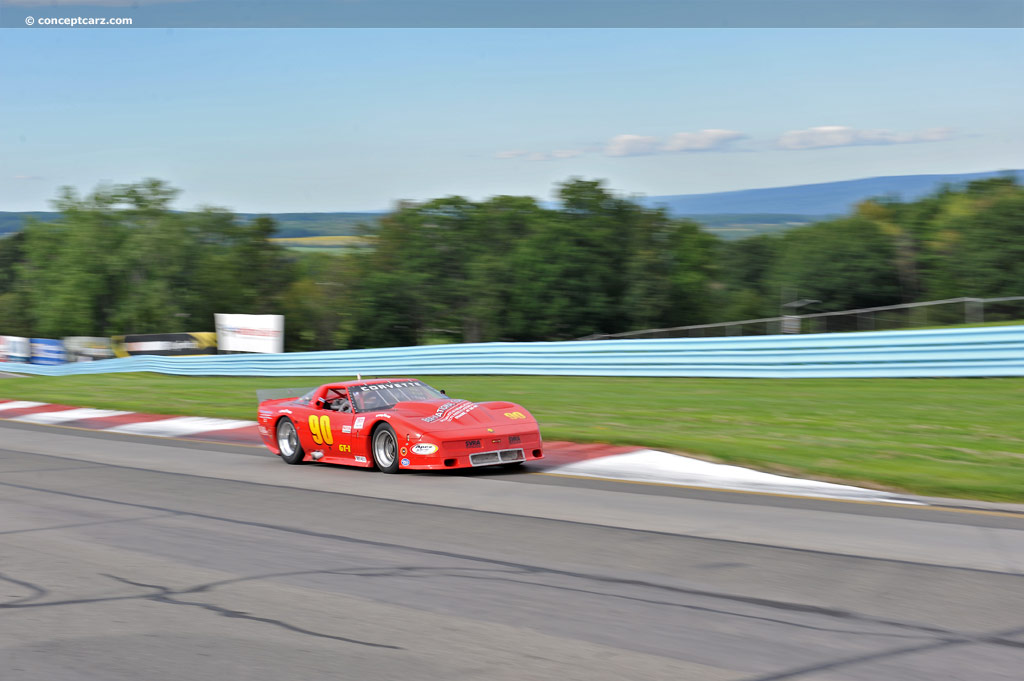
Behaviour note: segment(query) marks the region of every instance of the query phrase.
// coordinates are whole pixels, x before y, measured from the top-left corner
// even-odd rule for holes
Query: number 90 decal
[[[333,444],[333,435],[331,429],[330,420],[327,415],[309,415],[309,426],[311,435],[315,444],[319,445],[324,444],[329,445]]]
[[[523,413],[518,411],[512,412],[507,412],[503,414],[508,418],[514,420],[520,419],[524,419],[527,417]]]

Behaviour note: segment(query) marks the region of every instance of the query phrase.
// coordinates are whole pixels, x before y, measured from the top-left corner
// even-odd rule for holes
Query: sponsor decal
[[[30,341],[30,348],[31,356],[28,361],[33,364],[44,365],[53,365],[62,364],[67,361],[67,355],[62,341],[54,339],[32,338]]]
[[[399,382],[391,382],[372,384],[353,386],[349,390],[362,392],[380,390],[385,390],[395,388],[401,388],[422,386],[423,384],[418,381],[403,381]]]
[[[437,410],[433,416],[421,419],[426,422],[449,422],[461,418],[479,406],[475,403],[464,400],[458,400],[445,403],[439,406]]]
[[[133,334],[111,337],[111,346],[114,354],[119,357],[144,354],[149,355],[201,355],[216,354],[217,350],[216,334],[212,332],[194,332],[190,333],[144,334]]]
[[[492,444],[499,444],[502,442],[501,438],[496,438],[491,440]]]
[[[222,351],[237,352],[277,353],[283,352],[284,317],[280,315],[257,315],[216,313],[215,317],[216,337],[216,347]]]
[[[415,454],[425,455],[432,454],[438,451],[438,446],[434,444],[424,443],[420,443],[412,446],[411,451]]]
[[[451,421],[462,417],[478,407],[477,403],[464,403],[464,405],[452,410],[444,415],[441,420],[444,421]]]
[[[141,341],[125,342],[124,347],[129,354],[158,354],[156,353],[176,354],[182,351],[191,351],[200,349],[199,344],[193,340],[182,340],[180,341]]]
[[[423,418],[423,422],[433,422],[438,420],[449,410],[460,404],[461,400],[450,401],[438,406],[433,416]]]
[[[404,456],[405,455],[407,454],[407,449],[406,447],[402,447],[400,450],[400,454]]]
[[[110,338],[103,337],[69,336],[63,339],[65,348],[68,353],[68,361],[90,361],[115,357]]]
[[[465,448],[474,448],[481,447],[481,440],[465,440]]]
[[[392,415],[387,413],[378,413],[373,417],[378,418],[383,418],[388,419],[392,418]]]
[[[293,413],[292,410],[288,409],[282,409],[280,413],[285,414],[289,414],[289,415]]]
[[[402,458],[400,462],[401,467],[402,466],[409,466],[410,462],[408,458]]]
[[[487,432],[489,433],[493,433],[494,431],[494,429],[492,428],[487,428]]]
[[[343,426],[342,427],[342,432],[345,433],[351,433],[353,428],[349,425],[345,425]]]
[[[268,429],[261,425],[262,426],[258,426],[258,432],[262,435],[269,435]]]
[[[23,363],[28,362],[31,356],[31,343],[28,338],[12,336],[0,336],[0,360]]]
[[[503,415],[508,418],[514,420],[525,419],[527,418],[524,413],[517,411],[512,412],[507,412]]]
[[[509,437],[509,443],[512,444],[516,444],[521,443],[521,436],[517,435],[513,435]]]
[[[351,452],[351,446],[347,445],[338,445],[338,448],[339,452]]]
[[[357,417],[353,425],[353,429],[358,430],[363,427],[365,421],[365,417]]]
[[[359,463],[365,463],[367,460],[365,456],[356,456],[355,455],[354,460]]]
[[[226,326],[221,329],[226,333],[231,333],[243,336],[262,337],[278,337],[281,333],[275,329],[261,329],[237,327]]]

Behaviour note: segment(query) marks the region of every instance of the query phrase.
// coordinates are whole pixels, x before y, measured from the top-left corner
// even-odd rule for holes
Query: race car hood
[[[460,430],[473,427],[492,427],[509,425],[509,418],[504,413],[514,411],[520,415],[520,423],[533,422],[532,418],[521,406],[506,402],[492,402],[476,403],[465,400],[433,400],[420,402],[401,402],[390,411],[406,419],[411,426],[430,432]]]

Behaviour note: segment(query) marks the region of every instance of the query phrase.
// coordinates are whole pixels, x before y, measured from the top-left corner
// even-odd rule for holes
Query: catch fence
[[[911,329],[951,325],[1024,320],[1024,296],[997,298],[978,298],[966,297],[878,307],[743,320],[634,331],[615,334],[594,334],[577,340],[681,338],[811,333],[824,333]]]

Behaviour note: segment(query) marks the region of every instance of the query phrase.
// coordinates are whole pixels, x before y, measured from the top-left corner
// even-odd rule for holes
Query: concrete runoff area
[[[395,475],[320,465],[287,466],[263,450],[4,422],[0,426],[0,667],[4,681],[157,679],[730,679],[758,681],[773,679],[1016,679],[1024,665],[1024,513],[816,500],[586,480],[497,471]]]

